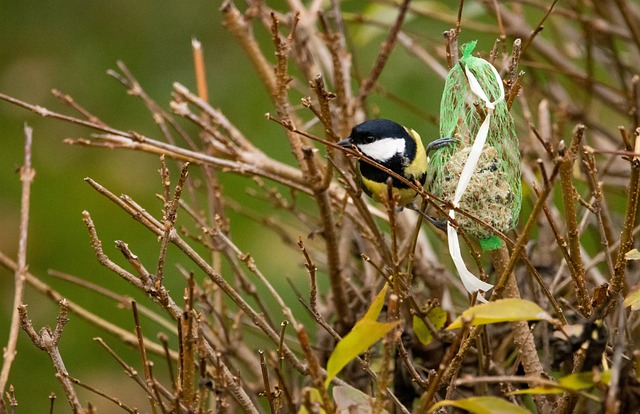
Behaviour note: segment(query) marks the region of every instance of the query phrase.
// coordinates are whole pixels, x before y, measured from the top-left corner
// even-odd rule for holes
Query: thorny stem
[[[138,348],[140,352],[143,366],[143,370],[148,388],[154,390],[154,380],[151,374],[151,361],[148,360],[146,354],[146,349],[144,345],[144,339],[137,310],[136,303],[135,301],[132,301],[132,311],[134,318],[134,323],[136,334],[138,341]],[[149,397],[149,401],[151,405],[152,412],[156,414],[156,403],[161,406],[163,405],[161,400],[156,401]],[[162,408],[163,413],[164,412],[164,408]]]
[[[164,231],[161,240],[161,245],[155,279],[155,289],[162,294],[159,298],[162,302],[166,303],[166,290],[160,288],[163,282],[165,261],[168,245],[171,233],[175,231],[174,227],[177,219],[177,211],[179,206],[179,202],[188,174],[189,163],[188,162],[183,165],[179,179],[174,191],[173,199],[170,196],[170,185],[169,172],[163,157],[161,157],[162,164],[161,173],[165,190],[164,201],[163,229]]]
[[[176,233],[172,233],[171,242],[187,255],[197,266],[201,268],[214,283],[219,286],[240,309],[248,315],[251,319],[274,343],[278,342],[279,336],[260,314],[253,309],[247,302],[220,274],[215,272],[209,264],[187,243]],[[92,187],[115,203],[142,224],[158,236],[162,234],[160,223],[142,209],[129,203],[127,203],[121,198],[116,196],[108,190],[93,180],[87,178],[87,181]],[[299,372],[306,373],[306,367],[295,355],[288,346],[284,347],[286,357]],[[180,313],[180,309],[173,303],[169,308],[176,319]],[[97,253],[99,260],[104,261],[105,256],[101,249]],[[119,271],[120,267],[114,264],[110,264],[117,273],[123,275]],[[93,246],[100,240],[96,238],[92,242]]]
[[[510,258],[498,280],[491,296],[492,301],[503,297],[504,290],[510,274],[512,273],[518,258],[524,249],[527,241],[533,228],[537,223],[538,217],[542,210],[547,198],[551,192],[556,177],[558,172],[558,165],[556,164],[547,184],[540,193],[525,225],[517,241],[512,250]]]
[[[116,337],[122,342],[129,345],[135,345],[137,340],[135,336],[128,331],[103,319],[81,307],[73,302],[67,300],[68,309],[77,315],[99,328],[111,334]],[[37,291],[47,296],[54,302],[59,302],[64,299],[61,294],[28,272],[26,275],[26,282]],[[16,267],[16,263],[0,252],[0,264],[6,268],[15,271]],[[150,352],[160,355],[164,354],[162,347],[154,342],[146,341],[145,344]],[[173,353],[171,355],[173,359],[177,359],[177,354]]]
[[[605,260],[610,274],[613,275],[615,272],[611,253],[609,252],[610,248],[610,241],[614,238],[609,236],[611,230],[609,224],[610,224],[606,218],[605,211],[606,206],[602,191],[602,186],[598,179],[598,173],[594,155],[585,149],[583,156],[583,160],[588,178],[589,185],[593,196],[593,201],[592,206],[597,219],[601,242],[604,248]]]
[[[184,308],[181,319],[181,329],[179,333],[182,345],[181,349],[180,370],[179,374],[180,386],[186,404],[190,407],[194,407],[195,397],[194,391],[195,383],[195,369],[196,365],[194,361],[195,355],[195,340],[197,337],[195,330],[198,324],[197,317],[193,309],[194,301],[194,283],[193,274],[190,274],[185,292],[185,298]]]
[[[301,136],[290,129],[286,129],[291,148],[313,194],[320,211],[320,221],[327,251],[330,285],[332,291],[338,326],[338,331],[343,334],[353,323],[353,316],[350,311],[346,294],[345,283],[341,269],[337,238],[328,188],[325,184],[322,168],[318,164],[318,160],[311,148],[302,145]],[[272,12],[272,34],[276,49],[277,64],[275,69],[277,90],[276,103],[278,114],[284,124],[295,126],[298,122],[290,111],[289,101],[287,92],[291,79],[287,72],[287,59],[292,46],[293,38],[300,14],[296,14],[290,33],[286,39],[282,39],[278,31],[279,23],[276,17]]]
[[[537,348],[531,331],[527,321],[518,321],[511,324],[512,330],[514,334],[514,342],[517,346],[524,370],[527,375],[537,377],[543,377],[547,376],[539,358]],[[506,265],[509,259],[509,252],[504,245],[501,249],[493,250],[491,255],[492,261],[497,274],[503,274]],[[505,290],[505,298],[521,298],[515,274],[511,271]],[[534,400],[540,412],[548,412],[550,400],[543,395],[534,395]]]
[[[631,68],[636,67],[638,52],[632,48],[640,46],[639,26],[634,24],[636,19],[631,10],[628,0],[614,0],[623,18],[617,17],[615,22],[603,11],[605,2],[584,2],[577,7],[561,4],[556,8],[556,0],[550,5],[540,5],[530,1],[526,1],[513,7],[494,0],[485,0],[484,3],[498,21],[497,25],[483,25],[464,20],[464,34],[471,30],[476,30],[494,35],[497,31],[501,37],[519,37],[524,39],[522,52],[528,74],[535,80],[540,78],[535,74],[541,69],[552,73],[547,87],[545,82],[540,82],[540,91],[527,89],[528,85],[520,89],[523,78],[510,68],[509,84],[507,101],[510,106],[518,93],[539,93],[552,103],[557,122],[554,131],[562,131],[562,124],[568,120],[577,118],[595,133],[589,137],[596,149],[595,153],[616,154],[606,150],[607,140],[618,143],[612,139],[608,127],[592,117],[595,112],[588,109],[597,107],[592,102],[581,108],[572,98],[572,89],[586,87],[589,101],[598,100],[623,117],[628,117],[637,127],[638,111],[636,107],[637,95],[637,78],[632,82],[634,87],[630,88],[622,84],[631,76]],[[139,86],[125,70],[125,76],[115,77],[129,88],[132,94],[140,96],[150,109],[166,140],[173,145],[152,140],[134,132],[125,132],[111,128],[68,98],[56,95],[66,104],[86,117],[88,121],[53,113],[41,107],[24,105],[16,100],[12,102],[30,109],[41,115],[53,117],[106,132],[108,135],[99,135],[96,140],[74,140],[76,144],[103,146],[114,148],[126,148],[145,151],[155,154],[164,154],[180,161],[189,161],[211,168],[238,173],[259,180],[262,176],[292,188],[294,192],[312,195],[320,188],[328,194],[324,201],[326,210],[320,212],[323,221],[327,213],[335,220],[334,224],[341,224],[335,217],[346,218],[343,223],[353,219],[352,227],[360,231],[352,238],[344,237],[345,232],[339,233],[337,246],[361,250],[373,245],[382,259],[376,261],[383,274],[388,275],[386,267],[395,262],[391,257],[385,242],[380,241],[382,233],[378,230],[368,206],[361,200],[348,201],[348,196],[359,197],[358,189],[347,187],[347,191],[333,179],[329,173],[335,165],[340,165],[338,169],[342,168],[340,156],[335,157],[339,162],[323,164],[319,162],[315,166],[322,179],[319,187],[315,188],[310,185],[313,175],[304,170],[310,164],[300,164],[298,168],[289,167],[270,158],[254,148],[246,138],[233,129],[227,129],[231,124],[223,117],[221,112],[212,108],[204,102],[195,98],[183,87],[176,85],[172,107],[176,113],[202,129],[202,134],[213,138],[207,144],[222,152],[202,152],[187,138],[191,151],[182,149],[171,142],[171,136],[162,119],[166,116],[151,104],[142,94]],[[301,15],[309,19],[309,23],[292,35],[296,42],[292,55],[306,53],[310,55],[319,51],[306,43],[318,19],[325,35],[322,39],[331,56],[323,62],[310,62],[306,68],[298,68],[306,75],[311,72],[307,68],[322,68],[316,63],[326,63],[326,66],[332,66],[325,77],[333,86],[336,91],[336,103],[324,101],[319,98],[322,110],[314,112],[325,126],[335,125],[339,135],[344,137],[353,122],[358,120],[369,109],[352,99],[349,85],[353,83],[351,65],[351,61],[357,57],[353,51],[347,48],[348,34],[343,24],[339,1],[334,0],[325,14],[322,10],[322,1],[313,1],[308,10],[304,10],[305,6],[299,0],[292,0],[288,3],[292,10],[299,9]],[[272,22],[268,19],[269,11],[264,2],[251,0],[245,15],[238,11],[232,1],[224,1],[221,9],[227,27],[239,42],[250,58],[256,72],[266,87],[270,97],[274,102],[281,98],[286,99],[286,86],[290,83],[294,88],[306,84],[307,78],[302,82],[281,78],[278,85],[277,73],[267,58],[268,54],[262,52],[253,32],[253,23],[256,15],[267,28]],[[631,183],[625,219],[620,238],[619,249],[610,281],[608,299],[612,305],[619,300],[625,281],[625,266],[624,253],[633,246],[635,234],[638,230],[635,226],[638,207],[638,155],[633,153],[633,146],[626,145],[627,151],[616,153],[631,160]],[[160,287],[149,283],[153,278],[141,262],[128,248],[124,242],[119,242],[117,246],[134,270],[132,274],[114,266],[106,255],[98,256],[122,277],[144,290],[151,297],[163,292]],[[559,17],[578,22],[578,31],[568,25],[561,27],[562,33],[582,48],[580,36],[588,37],[586,47],[586,63],[581,62],[582,54],[576,59],[568,53],[564,44],[553,43],[540,36],[543,22],[556,25]],[[505,268],[494,293],[494,298],[499,298],[504,292],[508,296],[516,261],[523,257],[528,267],[534,268],[523,252],[531,230],[529,220],[516,244],[506,242],[513,250],[512,257],[503,264]],[[474,343],[479,331],[473,327],[469,332],[467,338],[458,337],[463,341],[457,354],[453,351],[442,361],[451,364],[439,370],[439,377],[443,379],[442,384],[453,383],[453,376],[459,373],[463,357]],[[421,18],[427,17],[457,25],[447,42],[450,64],[457,52],[457,35],[462,31],[462,9],[463,1],[459,1],[457,21],[454,12],[444,16],[420,12],[417,7],[413,11]],[[123,203],[131,209],[127,211],[162,238],[162,223],[145,214],[133,201],[122,198]],[[379,73],[375,74],[376,69],[381,71],[388,56],[394,46],[387,43],[382,49],[378,58],[383,64],[376,63],[369,78],[361,83],[362,87],[359,93],[375,91]],[[597,62],[609,67],[612,62],[618,70],[617,83],[593,78],[598,72]],[[547,189],[552,188],[557,170],[549,178],[543,173],[544,186],[531,213],[536,221],[541,213],[538,204],[548,197]],[[207,368],[222,370],[224,366],[218,350],[214,351],[209,344],[205,342],[201,347],[206,350],[210,363]],[[538,8],[546,14],[533,29],[527,26],[524,10],[531,7]],[[229,309],[223,302],[222,288],[214,285],[215,294],[220,305],[216,307],[214,318],[225,318]],[[52,298],[59,294],[52,290],[27,273],[27,283],[33,283]],[[287,353],[288,349],[281,330],[277,342],[279,352],[289,361],[294,360]],[[225,378],[230,385],[243,390],[234,377],[229,373],[221,376],[217,384],[225,384]],[[404,44],[414,44],[412,33],[398,33],[394,35]],[[570,412],[577,398],[563,400],[562,412]],[[498,46],[502,44],[503,50],[506,42],[500,42],[492,53],[492,61],[500,63],[501,58],[505,61],[498,51]],[[526,166],[528,156],[535,153],[524,142],[521,148],[525,154],[523,166]],[[616,356],[619,360],[624,337],[620,335],[615,347]],[[324,256],[311,251],[312,255],[320,265],[320,271],[325,265]],[[242,406],[248,413],[257,411],[247,396],[248,403]],[[312,296],[318,303],[314,307],[322,307],[323,297],[315,292]],[[161,303],[175,319],[172,302]],[[598,42],[612,46],[604,53],[599,53]],[[242,323],[244,308],[233,320],[238,326]],[[220,266],[214,264],[209,271],[214,274],[221,275]],[[341,267],[350,267],[343,253],[339,261]],[[240,334],[235,332],[223,334],[234,337],[229,343],[239,339]],[[398,30],[403,20],[399,17],[391,31]],[[625,50],[616,50],[613,46],[619,43],[625,43]],[[283,69],[284,64],[293,64],[282,58],[277,63]],[[338,171],[342,178],[352,178],[348,172]],[[277,14],[277,19],[284,19],[294,14]],[[211,328],[209,324],[199,327],[198,333]],[[165,235],[166,240],[173,242],[176,235]],[[411,54],[418,56],[417,49],[407,47]],[[545,140],[554,138],[551,133],[544,133]],[[159,264],[157,274],[161,278],[163,266]],[[361,295],[358,286],[354,284],[354,294]],[[199,110],[200,114],[191,113],[191,105]],[[150,349],[154,344],[147,340],[144,346]],[[528,103],[528,97],[522,99],[523,106]],[[622,318],[625,314],[618,309],[618,316]],[[567,260],[570,270],[574,260]],[[287,107],[289,115],[296,109]],[[131,335],[123,336],[124,340],[131,340]],[[561,81],[565,81],[570,86],[564,86],[563,82],[557,82],[556,78]],[[273,327],[266,317],[265,325]],[[457,343],[449,349],[455,350],[459,347]],[[335,139],[331,132],[326,134],[331,139]],[[283,121],[290,122],[288,117],[282,116]],[[441,201],[429,196],[429,201]],[[202,220],[203,226],[208,228],[206,220]],[[615,249],[617,244],[611,243],[611,250]],[[327,28],[333,23],[334,32]],[[363,18],[360,23],[371,24]],[[311,125],[317,120],[313,119],[306,125]],[[281,102],[278,102],[278,111],[282,108]],[[201,216],[195,207],[195,216]],[[207,241],[206,247],[210,248],[211,242]],[[281,70],[280,74],[287,74],[286,70]],[[204,94],[200,93],[200,98],[207,98]],[[290,123],[299,127],[302,123]],[[204,237],[208,237],[207,231],[203,231]],[[602,224],[603,220],[598,217],[598,223]],[[224,412],[224,407],[215,407]],[[571,253],[571,257],[578,257],[575,253]],[[254,318],[256,314],[249,314],[250,318]],[[405,1],[401,7],[408,7]],[[620,308],[611,306],[608,310]],[[203,287],[202,291],[208,293],[207,289]],[[331,327],[322,325],[329,331]],[[430,397],[435,396],[435,388]],[[584,215],[586,223],[588,212]],[[306,263],[313,264],[309,258]],[[471,385],[478,382],[470,380]],[[394,1],[395,6],[399,5],[398,1]],[[625,62],[619,57],[624,55]],[[605,239],[613,240],[610,235]],[[313,277],[316,271],[314,263]],[[394,225],[401,225],[400,220]],[[411,307],[419,308],[412,303]],[[212,178],[204,178],[206,182]],[[636,153],[639,146],[635,145]],[[318,161],[314,158],[311,163]],[[551,211],[549,216],[556,213]],[[218,280],[210,276],[213,281]],[[279,379],[283,379],[280,372]],[[216,157],[210,154],[221,155]],[[628,282],[635,281],[630,278]]]
[[[383,410],[387,392],[386,391],[390,381],[391,366],[394,344],[400,335],[400,331],[397,325],[393,330],[392,328],[383,339],[383,355],[377,382],[378,393],[378,397],[373,408],[373,414],[380,414]],[[397,322],[399,318],[399,296],[392,292],[388,299],[388,322]]]
[[[264,395],[267,399],[269,404],[270,412],[274,414],[278,412],[276,408],[275,395],[271,390],[271,386],[264,350],[259,350],[258,352],[260,356],[260,365],[262,374],[264,389]]]
[[[337,329],[341,334],[345,334],[347,330],[354,322],[347,298],[346,284],[340,264],[340,252],[338,248],[339,245],[329,194],[322,184],[322,178],[321,174],[313,160],[311,151],[308,148],[305,152],[305,158],[310,176],[315,198],[320,211],[320,221],[327,251],[327,260],[330,284],[332,292],[338,324]]]
[[[469,330],[466,323],[459,335],[457,335],[440,363],[437,370],[434,375],[430,375],[428,379],[428,389],[420,396],[420,407],[419,412],[425,412],[432,402],[437,390],[449,382],[459,368],[463,358],[471,343],[471,337],[475,338],[480,331],[477,327],[473,327]],[[467,336],[463,341],[465,335]]]
[[[317,307],[317,297],[318,293],[317,289],[316,276],[317,266],[313,262],[306,248],[305,248],[303,240],[300,238],[298,242],[298,245],[304,256],[305,260],[305,266],[309,275],[310,279],[309,304],[310,310],[315,314],[319,314]]]
[[[614,273],[610,281],[608,292],[608,306],[612,306],[618,300],[618,295],[623,287],[626,264],[625,254],[630,250],[633,244],[633,232],[638,215],[638,206],[640,195],[640,128],[635,131],[635,145],[633,149],[629,148],[627,150],[633,150],[637,154],[629,159],[631,166],[631,175],[629,183],[625,216],[620,238],[619,247],[614,269]]]
[[[140,285],[137,279],[111,261],[102,250],[101,244],[89,215],[85,211],[85,221],[90,234],[91,244],[98,258],[99,262],[141,289],[146,290],[144,286]],[[121,199],[115,196],[103,187],[89,179],[89,183],[102,194],[114,201],[120,206],[158,235],[162,234],[160,223],[151,217],[143,210],[138,210],[131,204],[124,203]],[[243,409],[249,412],[258,412],[243,388],[235,381],[233,375],[226,366],[220,360],[220,367],[228,381],[227,385],[230,393]],[[168,301],[164,308],[176,319],[180,318],[181,310],[169,295],[167,297]],[[220,276],[219,280],[216,273],[212,271],[207,263],[202,260],[189,246],[187,250],[193,259],[197,257],[200,265],[208,269],[213,277],[219,281],[225,281]],[[205,348],[207,352],[207,357],[215,361],[219,359],[205,341]],[[172,236],[172,243],[177,244],[179,248],[186,244],[175,234],[175,240]],[[245,309],[250,309],[249,305],[236,293],[235,297],[245,305]],[[160,345],[155,344],[157,354],[162,355],[163,351]],[[287,347],[287,357],[297,360]],[[267,326],[262,318],[257,326]],[[251,310],[255,318],[260,319],[256,312]],[[235,292],[230,286],[226,285],[229,290]],[[121,330],[112,326],[111,330]],[[277,338],[277,334],[273,331],[273,337]],[[302,367],[299,363],[293,366]]]
[[[581,254],[580,237],[580,233],[578,228],[576,206],[575,208],[576,191],[573,185],[573,167],[579,152],[585,129],[585,125],[578,125],[574,130],[573,139],[569,148],[565,150],[560,161],[559,171],[565,210],[565,218],[571,263],[570,269],[574,271],[571,274],[578,302],[578,310],[582,316],[587,317],[591,315],[591,307],[589,294],[586,287],[585,278],[585,273]]]
[[[329,414],[334,414],[336,410],[333,400],[329,396],[327,388],[324,385],[322,369],[318,359],[311,347],[307,333],[303,326],[299,325],[294,327],[307,362],[308,364],[308,371],[314,386],[320,393],[324,410]]]

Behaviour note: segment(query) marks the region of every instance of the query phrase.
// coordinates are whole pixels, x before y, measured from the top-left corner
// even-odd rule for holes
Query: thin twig
[[[10,371],[17,352],[17,343],[20,326],[20,318],[19,309],[24,303],[24,291],[28,268],[27,263],[27,248],[29,217],[31,186],[35,176],[35,171],[32,167],[31,161],[33,132],[32,128],[25,124],[24,127],[25,141],[24,148],[24,163],[20,170],[20,179],[22,183],[22,189],[18,253],[17,264],[14,273],[14,293],[12,313],[7,345],[3,350],[3,361],[2,368],[0,372],[0,400],[4,395]]]
[[[58,347],[65,326],[68,321],[67,310],[68,312],[68,302],[64,299],[59,302],[60,309],[54,331],[48,326],[43,327],[39,332],[36,332],[28,315],[26,305],[20,305],[18,309],[20,315],[21,327],[28,335],[34,344],[40,349],[46,352],[50,357],[56,370],[56,375],[75,414],[83,414],[85,411],[80,402],[76,392],[71,382]]]
[[[359,93],[358,98],[361,102],[365,101],[372,91],[393,49],[394,49],[398,34],[405,18],[410,0],[403,0],[402,4],[399,7],[398,15],[393,25],[388,32],[387,38],[382,44],[372,70],[368,77],[362,82]]]

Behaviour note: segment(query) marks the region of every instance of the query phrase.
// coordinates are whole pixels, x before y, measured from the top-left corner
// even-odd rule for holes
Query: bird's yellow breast
[[[415,158],[405,168],[404,172],[404,176],[409,179],[415,179],[421,176],[426,173],[428,162],[426,151],[422,142],[421,138],[417,132],[410,128],[406,128],[408,133],[410,134],[415,141],[416,145],[416,151]]]
[[[386,183],[382,183],[371,180],[359,174],[359,178],[361,186],[365,193],[375,201],[384,203],[388,192],[388,188]],[[399,197],[398,206],[405,206],[413,201],[417,195],[417,192],[411,188],[393,188],[394,197],[397,193]]]

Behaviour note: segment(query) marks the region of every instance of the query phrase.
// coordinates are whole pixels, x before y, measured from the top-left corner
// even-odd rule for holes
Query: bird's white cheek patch
[[[372,143],[358,145],[358,149],[364,154],[373,159],[380,162],[384,162],[390,159],[395,155],[399,153],[404,153],[405,149],[405,140],[398,138],[383,138],[385,139],[378,140]]]

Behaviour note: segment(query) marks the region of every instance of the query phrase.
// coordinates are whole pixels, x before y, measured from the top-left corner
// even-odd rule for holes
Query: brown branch
[[[309,301],[309,305],[310,309],[313,314],[319,315],[317,307],[317,297],[318,293],[317,288],[316,275],[317,267],[312,260],[307,250],[304,245],[302,238],[299,238],[298,245],[305,258],[305,267],[309,275],[310,281]]]
[[[324,385],[324,377],[320,363],[316,355],[312,349],[306,331],[302,325],[297,325],[295,328],[298,339],[308,365],[308,372],[313,386],[319,391],[322,401],[323,408],[328,414],[332,414],[336,413],[336,408],[334,402],[330,397],[327,389]]]
[[[263,316],[254,310],[240,294],[226,281],[222,275],[214,271],[210,264],[205,260],[187,243],[174,231],[171,236],[171,243],[175,245],[193,261],[197,266],[201,268],[210,279],[243,311],[248,315],[251,319],[274,343],[278,343],[279,337],[277,333],[267,322]],[[145,210],[139,206],[126,202],[127,197],[118,197],[93,180],[87,179],[88,183],[101,194],[105,196],[158,236],[162,236],[162,230],[159,222],[155,219]],[[285,346],[285,355],[295,368],[302,373],[306,373],[306,368],[294,354],[289,347]],[[177,318],[181,311],[173,302],[169,308],[173,316]],[[124,277],[130,278],[126,272],[122,273],[119,266],[109,263],[114,271]],[[96,252],[99,260],[105,260],[101,248]]]
[[[67,301],[67,307],[74,313],[100,329],[102,329],[116,337],[125,344],[132,345],[136,345],[136,337],[128,331],[101,318],[71,301]],[[26,276],[26,281],[29,285],[55,302],[59,302],[65,298],[57,291],[28,272]],[[0,252],[0,264],[6,268],[15,271],[16,267],[16,263]],[[159,355],[165,355],[161,346],[151,341],[144,342],[150,351]],[[172,357],[177,360],[177,355],[173,352]]]
[[[550,377],[545,372],[538,355],[537,349],[533,334],[530,329],[527,321],[520,321],[511,323],[511,327],[514,335],[514,342],[517,348],[526,375],[533,377]],[[509,253],[506,247],[491,251],[492,262],[497,274],[503,275],[507,264],[509,260]],[[508,277],[508,280],[505,286],[504,295],[505,298],[521,298],[520,293],[515,275],[512,270]],[[553,398],[542,395],[534,395],[533,397],[539,412],[548,412]]]
[[[69,106],[85,117],[91,122],[105,126],[107,126],[106,122],[101,121],[97,116],[91,113],[86,109],[80,105],[69,95],[63,93],[56,89],[52,89],[51,92],[58,100],[64,104]]]
[[[198,95],[204,102],[209,100],[204,59],[204,56],[201,43],[196,38],[192,38],[192,47],[195,73]]]
[[[351,89],[352,55],[347,51],[344,26],[339,8],[339,2],[334,0],[332,3],[334,14],[335,24],[339,30],[330,31],[325,16],[321,11],[319,14],[319,22],[324,33],[324,40],[331,56],[332,72],[334,83],[336,101],[336,105],[341,116],[338,117],[337,133],[341,136],[346,136],[351,128],[355,109],[353,99],[353,93]]]
[[[621,231],[619,247],[614,269],[614,273],[610,281],[608,289],[608,307],[616,303],[619,294],[623,288],[626,263],[625,255],[631,248],[634,242],[633,233],[638,215],[638,207],[640,196],[640,128],[635,131],[635,147],[626,149],[635,151],[637,155],[629,159],[631,167],[631,175],[627,192],[627,202],[623,226]]]
[[[148,388],[157,392],[154,385],[154,380],[151,374],[151,361],[147,360],[146,349],[144,343],[144,336],[143,336],[135,301],[132,301],[132,314],[133,312],[135,330],[138,343],[138,349],[141,354],[143,369],[144,374]],[[148,398],[151,405],[152,412],[156,413],[156,403],[159,405],[164,413],[165,409],[162,401],[158,398]],[[150,397],[152,396],[152,393],[148,393]]]
[[[403,23],[409,6],[410,0],[403,0],[402,4],[399,7],[398,15],[393,25],[389,30],[387,37],[382,44],[374,65],[368,77],[362,82],[358,96],[358,100],[362,103],[359,105],[365,107],[364,103],[367,97],[371,94],[378,79],[393,49],[394,49],[398,34]]]
[[[20,170],[20,179],[22,183],[22,191],[20,213],[20,225],[18,247],[17,265],[14,272],[14,293],[12,313],[7,345],[3,350],[3,359],[2,368],[0,372],[0,401],[5,393],[6,386],[11,368],[17,352],[17,344],[20,325],[20,318],[19,309],[24,303],[24,295],[25,281],[28,269],[27,260],[27,249],[31,187],[36,173],[31,164],[33,132],[32,128],[25,124],[24,129],[25,140],[24,149],[24,163]]]
[[[184,307],[179,326],[182,329],[177,333],[181,336],[180,360],[179,369],[180,390],[186,405],[189,407],[194,407],[195,397],[194,389],[195,383],[195,373],[196,365],[194,360],[195,354],[196,328],[198,323],[196,314],[193,309],[194,301],[194,283],[193,274],[189,274],[187,287],[185,290],[184,303]]]
[[[269,375],[266,361],[265,354],[263,350],[259,350],[258,352],[260,356],[260,365],[261,369],[264,388],[263,394],[267,398],[271,414],[279,413],[279,411],[276,407],[276,393],[271,391],[271,387]]]
[[[225,0],[220,7],[224,19],[223,24],[236,39],[245,52],[245,55],[249,57],[254,68],[260,79],[267,89],[269,97],[273,99],[277,96],[277,86],[276,79],[272,67],[266,59],[253,35],[250,19],[242,15],[231,0]]]
[[[598,179],[598,171],[594,155],[585,148],[583,156],[583,163],[591,190],[593,197],[592,207],[595,211],[595,215],[597,220],[601,243],[604,248],[602,251],[605,255],[605,259],[610,275],[615,274],[612,256],[609,251],[610,245],[613,241],[612,230],[606,209],[606,202],[603,195],[602,183]]]
[[[31,321],[28,317],[26,305],[20,305],[18,309],[22,328],[28,335],[34,344],[40,349],[46,352],[50,357],[56,370],[56,376],[60,382],[70,405],[74,413],[79,414],[86,413],[78,398],[75,390],[71,382],[58,347],[65,326],[68,321],[67,313],[68,309],[68,302],[64,299],[59,302],[60,309],[55,330],[52,331],[50,327],[46,326],[41,329],[38,334],[35,330]]]
[[[185,163],[182,168],[178,182],[175,188],[173,197],[170,197],[170,185],[169,172],[165,162],[164,157],[161,157],[162,168],[161,169],[161,175],[163,179],[163,186],[165,190],[164,201],[163,228],[163,234],[161,238],[161,245],[155,277],[156,290],[161,293],[166,293],[167,290],[159,289],[163,282],[164,274],[164,265],[169,241],[172,232],[175,232],[175,225],[177,218],[177,212],[181,195],[188,175],[188,171],[189,163]],[[165,303],[167,299],[165,295],[158,298]]]
[[[77,277],[61,272],[54,270],[49,270],[47,273],[52,276],[69,282],[81,287],[89,290],[113,300],[119,308],[130,309],[131,307],[131,297],[119,294],[107,288]],[[138,312],[168,331],[172,331],[175,327],[173,322],[161,316],[161,315],[142,305],[137,304]]]
[[[510,258],[498,280],[495,285],[494,291],[491,296],[492,301],[503,297],[504,290],[510,275],[513,271],[517,260],[524,249],[533,228],[537,225],[538,217],[541,213],[546,200],[553,188],[553,184],[558,174],[558,165],[556,164],[547,184],[540,193],[525,225],[512,250]]]
[[[580,237],[577,220],[577,214],[575,204],[577,194],[573,182],[573,167],[578,155],[585,129],[584,125],[578,125],[574,130],[572,142],[568,149],[562,153],[559,167],[560,179],[563,197],[565,213],[565,218],[571,263],[570,269],[574,271],[571,274],[577,300],[577,308],[581,315],[588,318],[592,314],[590,299],[588,291],[586,287],[584,266],[581,254]]]
[[[129,413],[134,414],[139,414],[138,410],[130,407],[121,401],[120,399],[116,398],[89,385],[84,383],[78,379],[73,377],[67,377],[71,382],[87,390],[108,400],[112,402],[121,408]]]
[[[309,148],[304,148],[304,155],[311,184],[313,189],[316,202],[320,211],[320,223],[325,242],[330,285],[333,297],[335,310],[338,324],[337,329],[340,334],[344,335],[354,322],[354,316],[350,310],[347,298],[346,281],[343,275],[341,264],[338,238],[331,205],[329,193],[323,184],[322,172],[318,170],[318,167],[313,159],[313,151]]]

